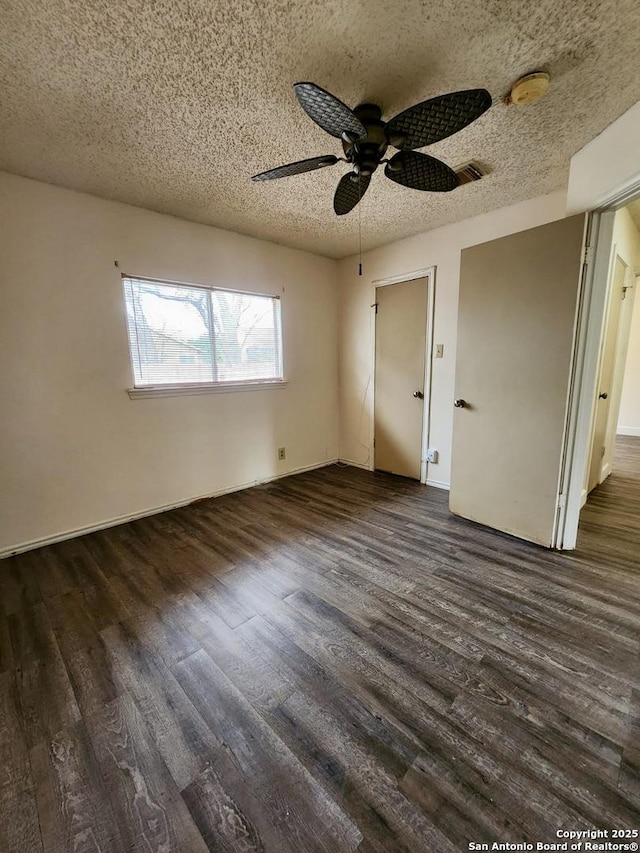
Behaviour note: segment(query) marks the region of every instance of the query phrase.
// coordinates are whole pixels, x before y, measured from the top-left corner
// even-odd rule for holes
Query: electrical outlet
[[[442,344],[436,344],[435,346],[435,350],[434,357],[437,358],[442,358],[444,353],[444,345]]]
[[[438,462],[438,451],[435,449],[428,449],[427,454],[427,462],[435,464],[439,463]]]
[[[286,447],[281,447],[279,448],[278,449],[278,461],[285,460],[286,457],[285,448]]]

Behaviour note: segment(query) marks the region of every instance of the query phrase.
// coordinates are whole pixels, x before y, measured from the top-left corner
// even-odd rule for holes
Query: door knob
[[[413,393],[413,397],[415,398],[422,399],[424,398],[424,393],[418,390]]]
[[[458,399],[454,401],[454,406],[457,408],[464,408],[468,405],[464,399]]]
[[[605,392],[599,394],[599,398],[601,399],[605,399],[606,400],[608,398],[608,394]]]

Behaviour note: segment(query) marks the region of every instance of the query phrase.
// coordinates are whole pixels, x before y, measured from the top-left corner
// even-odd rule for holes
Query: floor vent
[[[454,170],[459,179],[459,184],[461,185],[480,180],[486,173],[477,163],[470,162],[458,167]]]

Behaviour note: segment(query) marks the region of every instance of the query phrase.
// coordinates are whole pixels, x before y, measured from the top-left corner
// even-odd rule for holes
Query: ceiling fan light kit
[[[349,213],[361,200],[376,169],[384,162],[384,175],[396,183],[409,188],[432,192],[449,192],[460,184],[459,175],[444,162],[415,150],[442,140],[458,132],[481,116],[492,104],[491,96],[486,89],[474,89],[445,94],[417,104],[405,110],[387,122],[383,122],[381,108],[375,104],[361,104],[352,109],[330,93],[313,83],[301,82],[294,85],[294,91],[301,106],[313,121],[328,133],[342,142],[344,158],[329,155],[311,158],[275,168],[253,176],[253,181],[263,181],[290,176],[336,164],[341,160],[351,165],[351,170],[341,178],[334,196],[334,212],[340,216]],[[384,159],[389,146],[399,150],[390,159]]]

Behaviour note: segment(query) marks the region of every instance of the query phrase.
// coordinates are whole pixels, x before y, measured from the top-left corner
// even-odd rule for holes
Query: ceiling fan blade
[[[441,161],[428,155],[412,151],[400,151],[385,165],[385,175],[393,181],[406,187],[424,191],[437,192],[447,192],[456,188],[459,184],[459,179],[454,170]]]
[[[367,134],[365,127],[349,107],[330,93],[315,84],[308,82],[299,82],[294,85],[294,90],[300,104],[313,121],[332,136],[339,138],[346,132],[354,134],[357,139],[364,138]]]
[[[278,167],[252,176],[252,181],[265,181],[299,174],[321,168],[327,166],[334,165],[338,162],[338,158],[333,155],[326,155],[307,159]]]
[[[370,183],[371,175],[359,176],[354,172],[350,172],[343,176],[339,183],[334,196],[334,210],[337,215],[344,215],[350,212],[358,203],[364,195]]]
[[[492,105],[491,93],[484,89],[472,89],[446,94],[414,105],[396,116],[387,123],[386,128],[387,137],[395,147],[402,149],[414,149],[435,143],[456,133],[477,119]]]

